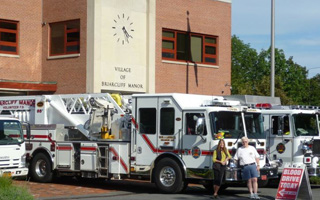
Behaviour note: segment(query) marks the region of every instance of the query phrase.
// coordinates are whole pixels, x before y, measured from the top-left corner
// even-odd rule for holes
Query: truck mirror
[[[204,118],[200,118],[202,117],[198,118],[196,122],[195,133],[198,135],[203,135],[204,133],[205,123]]]
[[[24,123],[25,127],[26,127],[26,131],[27,139],[30,139],[31,137],[31,133],[30,129],[31,131],[30,124],[28,123]]]

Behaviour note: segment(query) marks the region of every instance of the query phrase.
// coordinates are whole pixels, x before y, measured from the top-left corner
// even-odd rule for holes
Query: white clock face
[[[114,20],[114,26],[111,28],[114,30],[114,34],[113,35],[116,41],[117,42],[123,44],[121,45],[129,44],[130,42],[133,38],[134,29],[133,28],[133,23],[130,19],[130,17],[125,15],[126,14],[118,14]]]

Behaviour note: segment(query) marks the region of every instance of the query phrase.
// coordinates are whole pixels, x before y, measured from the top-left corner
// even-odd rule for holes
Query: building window
[[[60,55],[73,54],[80,53],[80,20],[74,20],[72,21],[68,21],[55,23],[51,23],[50,26],[50,54],[51,56]]]
[[[4,20],[0,19],[0,53],[11,54],[18,54],[18,31],[19,23],[15,21]]]
[[[183,61],[190,62],[217,65],[218,51],[218,37],[200,34],[186,32],[166,29],[163,29],[162,34],[162,58],[165,60]]]

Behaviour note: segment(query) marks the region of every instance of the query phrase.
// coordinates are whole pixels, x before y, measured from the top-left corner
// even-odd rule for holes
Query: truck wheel
[[[38,153],[32,160],[30,171],[32,179],[37,182],[40,182],[44,183],[51,182],[53,178],[52,166],[51,162],[48,157],[44,154],[42,153]]]
[[[164,193],[178,193],[182,191],[186,185],[185,182],[186,181],[183,177],[183,175],[180,167],[173,159],[167,158],[163,158],[165,159],[160,160],[156,167],[155,172],[155,177],[154,175],[156,185],[159,190]]]
[[[213,193],[214,191],[213,186],[213,182],[212,181],[208,181],[208,182],[203,183],[204,188],[210,193]]]
[[[268,186],[269,182],[268,180],[258,180],[258,185],[260,189],[260,187],[264,187]]]

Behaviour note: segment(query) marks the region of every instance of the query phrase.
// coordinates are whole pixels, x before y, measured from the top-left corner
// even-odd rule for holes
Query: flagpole
[[[274,97],[275,95],[275,40],[274,42],[275,38],[275,0],[271,0],[271,87],[270,85],[271,91],[271,97]]]

